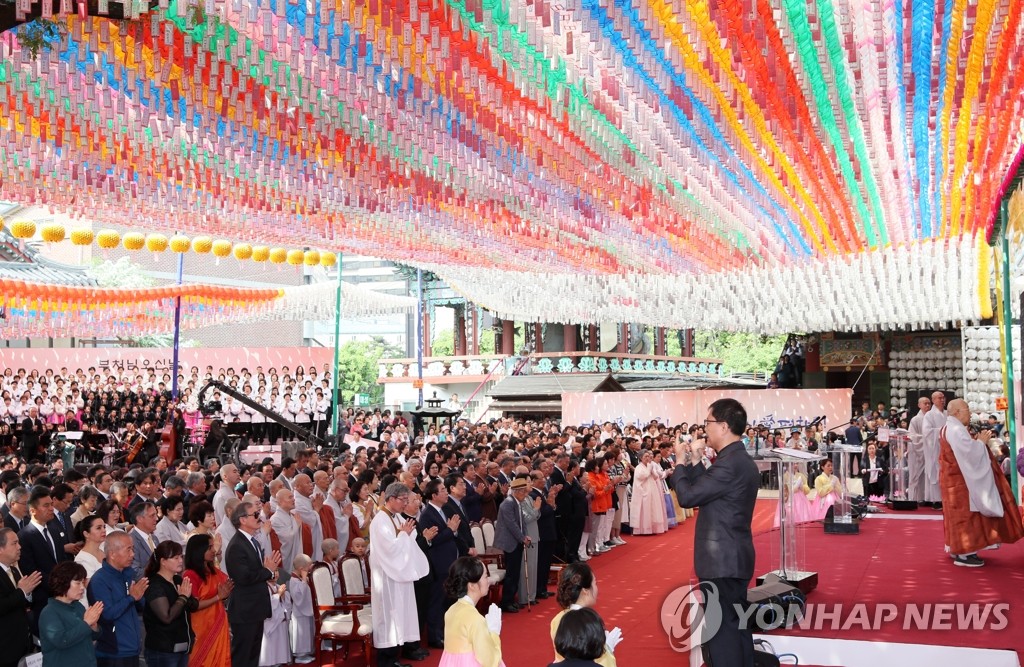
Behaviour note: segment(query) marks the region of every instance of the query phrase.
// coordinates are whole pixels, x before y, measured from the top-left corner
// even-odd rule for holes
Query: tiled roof
[[[41,283],[86,286],[97,285],[83,269],[45,259],[27,243],[23,248],[19,241],[13,237],[5,230],[0,230],[0,278],[4,278]]]

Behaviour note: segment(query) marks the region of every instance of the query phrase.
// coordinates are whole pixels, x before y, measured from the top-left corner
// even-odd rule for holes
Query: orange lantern
[[[188,236],[176,235],[169,240],[169,245],[172,252],[182,254],[188,251],[191,247],[192,243]]]
[[[212,248],[213,242],[208,236],[200,236],[193,239],[192,244],[193,251],[198,254],[206,254],[210,252]]]
[[[145,246],[146,240],[143,234],[136,232],[130,232],[125,234],[122,240],[122,244],[125,249],[129,251],[136,251],[140,250]]]
[[[43,241],[49,243],[56,243],[64,241],[66,235],[66,231],[63,225],[55,223],[51,223],[42,226],[40,230],[40,235]]]
[[[101,230],[98,234],[96,240],[101,249],[107,250],[115,248],[120,244],[121,237],[116,231],[110,230]]]
[[[94,234],[92,230],[88,228],[76,228],[71,230],[70,239],[73,245],[80,246],[88,246],[92,244],[94,239]]]

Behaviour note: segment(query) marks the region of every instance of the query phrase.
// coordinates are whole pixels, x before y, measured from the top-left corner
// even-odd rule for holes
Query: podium
[[[910,433],[905,429],[890,430],[888,436],[890,467],[889,480],[890,488],[886,505],[895,511],[916,511],[918,507],[918,501],[909,497],[909,463],[908,455],[911,444]]]
[[[756,582],[758,586],[777,578],[787,582],[806,595],[817,587],[818,573],[805,570],[803,551],[800,546],[795,516],[794,493],[791,486],[797,474],[805,472],[808,463],[825,459],[825,457],[812,452],[781,448],[777,448],[765,454],[763,460],[771,462],[776,468],[780,488],[779,509],[780,513],[779,548],[779,568],[758,577]]]
[[[862,447],[858,445],[848,445],[836,443],[831,446],[829,452],[832,458],[833,468],[840,483],[839,496],[825,520],[824,528],[826,533],[835,534],[859,534],[859,525],[852,517],[852,505],[848,488],[848,479],[850,475],[850,455],[861,455]]]

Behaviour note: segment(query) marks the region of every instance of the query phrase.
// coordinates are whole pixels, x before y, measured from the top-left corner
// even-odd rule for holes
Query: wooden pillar
[[[600,348],[598,344],[598,328],[596,324],[590,324],[588,327],[588,332],[587,351],[594,352],[598,352]]]
[[[456,356],[462,356],[467,354],[466,320],[464,307],[460,307],[456,310],[455,325],[454,350]]]
[[[423,356],[428,357],[432,356],[431,345],[432,336],[431,333],[431,321],[428,309],[424,309],[423,314]]]
[[[510,320],[502,320],[502,337],[500,353],[504,355],[512,355],[516,354],[515,345],[515,328],[514,321]]]
[[[563,352],[576,352],[577,350],[576,342],[577,334],[577,326],[570,324],[564,324],[564,334],[563,332],[564,339]]]
[[[628,337],[629,325],[624,323],[619,325],[619,342],[616,348],[616,352],[622,354],[627,353],[629,349]]]
[[[535,353],[544,353],[543,340],[543,323],[536,323],[532,326],[534,327],[535,345]]]
[[[695,356],[695,352],[694,329],[687,329],[683,331],[684,335],[683,340],[684,344],[682,347],[682,356],[691,357]]]
[[[657,356],[666,356],[667,350],[666,332],[664,327],[655,327],[654,354]]]
[[[473,307],[471,311],[470,328],[469,354],[474,356],[479,355],[480,334],[479,325],[479,316],[478,309]]]

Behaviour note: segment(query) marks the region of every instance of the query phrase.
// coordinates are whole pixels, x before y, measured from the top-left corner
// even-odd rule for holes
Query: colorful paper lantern
[[[233,253],[236,259],[242,261],[250,259],[253,255],[253,249],[251,245],[246,243],[239,243],[234,246]]]
[[[322,267],[329,268],[334,267],[337,263],[337,254],[329,251],[325,251],[320,253],[320,263]]]
[[[195,253],[200,254],[206,254],[211,252],[213,246],[213,242],[211,238],[207,236],[196,236],[192,242],[192,248]]]
[[[33,238],[36,233],[36,226],[35,222],[27,220],[16,220],[11,224],[10,231],[11,235],[18,239],[24,240]]]
[[[101,230],[97,235],[97,243],[103,250],[109,250],[117,247],[120,245],[121,239],[120,234],[113,230]]]
[[[147,236],[145,241],[146,247],[150,252],[157,253],[163,252],[167,250],[169,242],[165,235],[157,233],[152,233]]]
[[[320,264],[320,253],[315,250],[309,250],[304,252],[303,257],[303,261],[306,266],[316,266]]]
[[[49,223],[42,226],[40,230],[40,236],[43,241],[47,243],[58,243],[64,241],[66,234],[65,228],[62,224],[54,223]]]
[[[182,235],[174,235],[169,242],[169,246],[172,252],[180,254],[188,252],[192,245],[192,241],[189,237]]]
[[[288,252],[285,248],[275,247],[270,250],[269,255],[270,262],[276,264],[283,264],[288,258]]]
[[[222,240],[215,240],[212,244],[212,252],[216,257],[221,258],[229,256],[232,250],[232,245],[230,241]]]
[[[79,227],[71,230],[70,239],[73,245],[78,246],[88,246],[92,244],[95,237],[94,232],[89,228]],[[117,243],[114,244],[116,247]]]
[[[255,262],[259,262],[260,263],[268,261],[270,254],[270,249],[266,246],[254,246],[251,259]]]
[[[137,251],[143,249],[145,246],[146,240],[143,234],[136,232],[127,232],[122,239],[122,244],[125,249],[129,251]]]

